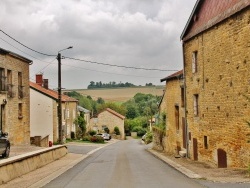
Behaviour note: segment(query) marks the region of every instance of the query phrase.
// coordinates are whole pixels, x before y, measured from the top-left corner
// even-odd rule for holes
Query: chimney
[[[43,79],[43,87],[46,89],[48,89],[48,79]]]
[[[36,84],[41,85],[39,86],[43,86],[43,75],[41,74],[37,74],[36,77]]]

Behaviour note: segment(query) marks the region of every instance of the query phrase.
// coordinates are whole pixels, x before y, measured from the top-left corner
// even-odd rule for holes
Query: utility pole
[[[63,137],[62,120],[62,109],[61,88],[62,90],[61,83],[61,58],[62,60],[61,55],[60,51],[61,53],[61,51],[73,48],[72,46],[71,46],[67,48],[59,51],[58,54],[57,58],[58,62],[58,140],[59,144],[63,144]]]
[[[58,58],[58,131],[59,135],[58,136],[58,140],[59,144],[63,144],[62,125],[62,111],[61,94],[61,53],[58,53],[57,60]]]

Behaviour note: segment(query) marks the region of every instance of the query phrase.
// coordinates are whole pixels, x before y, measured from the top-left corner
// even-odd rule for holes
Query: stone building
[[[165,98],[165,102],[166,124],[166,135],[164,141],[165,147],[164,149],[166,153],[177,155],[182,154],[180,155],[184,156],[186,152],[186,129],[185,124],[184,101],[184,93],[183,74],[183,70],[181,70],[165,78],[161,79],[161,82],[166,82],[166,86],[165,84],[166,89],[164,97]]]
[[[31,137],[40,136],[43,138],[49,135],[49,141],[54,142],[58,142],[58,115],[57,111],[58,103],[58,92],[48,88],[48,80],[43,78],[43,74],[38,74],[40,75],[36,75],[36,83],[30,82],[30,113],[31,117],[30,122]],[[67,138],[71,138],[71,132],[76,132],[76,126],[73,121],[76,119],[78,111],[77,108],[78,101],[77,100],[66,95],[62,95],[61,102],[62,100],[62,121],[63,135],[64,139]]]
[[[117,126],[119,128],[120,134],[120,138],[123,139],[125,138],[124,122],[125,118],[124,116],[120,114],[109,108],[108,108],[103,111],[99,113],[97,117],[92,117],[90,120],[90,124],[91,130],[94,130],[100,133],[104,132],[105,127],[109,128],[111,134],[115,133],[114,132],[114,128]]]
[[[30,102],[29,89],[29,67],[32,63],[32,61],[24,57],[4,49],[0,48],[0,102],[1,106],[0,111],[0,130],[9,134],[9,140],[12,145],[17,145],[30,144],[30,115],[29,106]]]
[[[250,117],[250,104],[245,97],[250,95],[250,0],[198,0],[185,27],[181,37],[183,44],[184,68],[186,91],[186,104],[187,122],[190,144],[188,148],[189,157],[194,160],[210,162],[221,167],[246,167],[250,162],[250,146],[249,139],[250,129],[246,122]]]

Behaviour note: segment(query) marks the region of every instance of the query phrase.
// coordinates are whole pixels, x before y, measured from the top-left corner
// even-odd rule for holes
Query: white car
[[[111,138],[111,136],[107,133],[100,133],[95,136],[100,136],[105,140],[110,140]]]

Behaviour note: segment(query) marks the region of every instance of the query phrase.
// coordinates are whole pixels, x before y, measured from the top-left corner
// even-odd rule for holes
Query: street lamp
[[[58,52],[57,61],[58,59],[58,134],[59,132],[58,140],[59,144],[63,144],[63,140],[62,125],[62,112],[61,95],[61,54],[60,52],[65,50],[73,48],[73,46],[70,46],[70,47],[63,49],[59,51]]]

